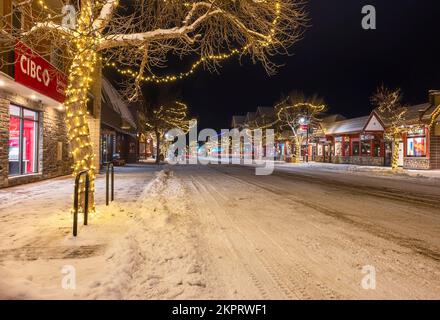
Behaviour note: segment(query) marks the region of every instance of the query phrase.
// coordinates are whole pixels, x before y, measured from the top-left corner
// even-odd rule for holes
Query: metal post
[[[106,206],[110,205],[109,204],[109,163],[107,163],[106,170]]]
[[[87,225],[88,223],[88,216],[89,198],[89,192],[90,184],[89,175],[87,171],[86,175],[85,188],[85,195],[84,214],[84,225]]]
[[[110,167],[111,169],[111,201],[114,201],[114,167],[113,163],[109,162],[107,163],[106,164],[106,206],[110,205],[109,204],[109,198],[110,176]]]
[[[73,229],[73,236],[77,237],[78,225],[78,220],[79,198],[79,188],[80,180],[81,176],[85,174],[86,175],[85,186],[85,192],[84,215],[84,225],[87,225],[88,215],[88,203],[89,189],[90,183],[89,179],[88,170],[84,170],[80,172],[76,176],[75,180],[74,193],[74,206]]]
[[[114,201],[114,166],[115,165],[111,164],[111,170],[112,168],[111,175],[111,201]]]
[[[75,178],[74,197],[74,208],[73,227],[73,236],[76,237],[77,235],[78,214],[78,199],[79,183],[79,179],[80,175],[77,175],[76,180]]]
[[[306,158],[306,163],[310,162],[309,161],[309,134],[310,126],[311,122],[309,118],[309,110],[307,107],[307,125],[306,142],[306,152],[305,156]]]

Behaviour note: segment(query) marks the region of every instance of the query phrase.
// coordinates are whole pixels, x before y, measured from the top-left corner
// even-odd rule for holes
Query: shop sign
[[[18,41],[15,47],[15,54],[14,77],[16,82],[36,91],[61,103],[63,103],[65,99],[65,93],[67,86],[67,77],[46,60],[34,52],[23,43]]]
[[[424,128],[418,127],[413,127],[408,130],[408,135],[411,136],[416,136],[425,135],[425,133]]]
[[[374,138],[374,136],[370,134],[365,134],[361,135],[361,140],[364,141],[373,140]]]
[[[343,138],[341,137],[335,137],[334,140],[336,142],[342,142]]]

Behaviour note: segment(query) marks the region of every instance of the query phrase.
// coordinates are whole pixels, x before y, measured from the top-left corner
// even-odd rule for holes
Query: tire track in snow
[[[331,299],[341,299],[342,297],[323,283],[317,280],[317,277],[313,276],[308,270],[293,257],[271,236],[256,222],[245,215],[240,215],[240,219],[245,220],[248,225],[253,226],[252,230],[257,230],[261,235],[254,238],[259,243],[259,247],[267,247],[264,251],[257,250],[257,253],[260,257],[265,265],[265,267],[275,280],[286,293],[288,291],[297,293],[299,292],[302,299],[312,299],[312,297],[320,296],[320,298]],[[218,189],[211,187],[213,192],[221,196],[226,203],[234,200],[222,193]],[[274,245],[269,247],[263,239],[267,239]],[[300,273],[301,277],[294,279],[292,275]],[[307,292],[313,290],[314,286],[320,292]],[[284,256],[283,265],[279,262]],[[285,285],[282,279],[288,280]]]
[[[259,291],[263,299],[267,299],[279,297],[283,297],[291,300],[294,297],[301,298],[293,292],[287,292],[281,287],[279,282],[267,268],[262,260],[257,256],[246,250],[239,250],[236,244],[249,243],[252,247],[252,242],[246,237],[241,229],[237,226],[236,226],[223,207],[206,187],[208,185],[205,181],[201,182],[202,178],[197,176],[196,185],[203,191],[202,195],[205,203],[212,205],[214,203],[217,210],[223,213],[222,216],[230,222],[225,225],[220,220],[215,211],[210,212],[216,217],[217,225],[222,226],[223,231],[231,244],[233,250],[238,259],[237,259],[242,265],[255,286]],[[206,202],[209,197],[212,201]],[[231,232],[234,228],[237,232]]]
[[[439,250],[430,247],[427,243],[422,240],[398,235],[390,232],[384,228],[381,228],[380,226],[355,220],[351,218],[345,213],[341,211],[332,209],[327,207],[309,202],[299,198],[292,193],[271,184],[270,185],[262,182],[251,181],[248,177],[239,176],[233,173],[225,172],[220,169],[210,166],[210,168],[226,176],[260,188],[278,196],[282,196],[287,200],[313,209],[318,212],[334,218],[368,232],[378,237],[395,243],[403,247],[410,249],[415,252],[437,262],[440,261],[440,254]]]
[[[296,263],[297,270],[294,273],[299,275],[295,280],[290,272],[277,261],[286,253],[284,252],[280,253],[274,246],[269,247],[263,244],[268,235],[264,233],[257,235],[251,239],[250,237],[245,235],[245,233],[227,212],[223,209],[225,217],[229,219],[232,225],[242,236],[244,240],[249,243],[250,247],[253,248],[254,255],[262,265],[266,274],[270,276],[272,283],[276,284],[278,292],[282,293],[286,298],[291,299],[295,298],[300,299],[310,299],[314,296],[323,296],[329,299],[333,297],[325,292],[310,292],[310,288],[314,287],[316,282],[312,282],[310,273],[304,272],[305,268]],[[215,201],[220,208],[223,208],[214,195],[215,193],[225,201],[231,200],[226,198],[218,192],[211,182],[202,177],[198,179],[203,180],[206,187],[210,189],[207,194]],[[262,247],[268,247],[263,253],[259,248]],[[285,261],[284,259],[285,264],[292,264],[292,261]],[[306,283],[313,283],[313,285],[307,286],[303,285]],[[257,272],[260,276],[261,279],[261,272]],[[298,270],[303,271],[298,274]],[[323,288],[326,285],[321,284]],[[257,279],[256,275],[253,276]]]
[[[230,226],[226,227],[224,223],[220,221],[219,217],[211,210],[209,210],[211,218],[216,222],[212,224],[220,227],[223,240],[222,243],[227,244],[229,252],[234,256],[236,261],[240,261],[247,274],[250,278],[252,282],[255,287],[259,292],[262,298],[267,299],[269,298],[269,295],[265,285],[260,281],[253,270],[253,269],[248,263],[244,262],[247,261],[239,251],[234,245],[235,242],[233,238],[237,236],[227,232]],[[205,187],[205,186],[198,181],[192,176],[193,180],[192,183],[200,196],[201,201],[206,205],[202,206],[206,209],[211,205],[211,202],[206,201],[209,191]],[[215,199],[211,197],[216,204],[219,210],[223,210],[218,204]]]

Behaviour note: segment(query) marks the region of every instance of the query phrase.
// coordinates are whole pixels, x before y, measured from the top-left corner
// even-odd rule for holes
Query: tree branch
[[[93,29],[102,32],[102,31],[108,24],[110,22],[114,12],[114,10],[118,3],[118,0],[107,0],[105,4],[104,4],[102,8],[99,16],[93,23]]]
[[[23,36],[28,36],[35,32],[42,30],[47,30],[56,32],[67,37],[73,37],[77,36],[77,32],[73,30],[64,27],[53,22],[49,21],[50,22],[45,22],[37,23],[28,31],[24,33],[23,32]]]
[[[194,43],[197,36],[193,39],[188,35],[195,30],[198,26],[211,17],[217,15],[222,15],[228,19],[235,25],[245,33],[250,34],[265,41],[269,38],[265,35],[249,29],[235,16],[221,9],[217,8],[211,11],[211,4],[204,2],[199,3],[195,3],[187,15],[183,22],[185,24],[181,27],[176,27],[168,29],[158,29],[153,31],[149,31],[141,33],[108,35],[101,39],[100,49],[107,49],[121,46],[138,45],[146,42],[169,39],[182,38],[190,44]],[[192,18],[197,8],[202,6],[209,7],[208,11],[196,19],[195,21],[188,25],[189,20]]]

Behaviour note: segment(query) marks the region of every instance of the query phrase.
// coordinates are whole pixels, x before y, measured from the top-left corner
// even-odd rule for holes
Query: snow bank
[[[206,296],[207,284],[203,276],[205,265],[201,256],[198,252],[196,234],[192,228],[194,224],[189,205],[186,199],[186,192],[181,181],[173,175],[172,171],[164,170],[157,173],[153,180],[147,183],[138,198],[111,203],[108,207],[101,205],[96,207],[96,213],[90,217],[89,226],[80,226],[78,237],[74,238],[68,233],[45,244],[46,256],[37,256],[36,260],[14,260],[8,257],[1,268],[0,297],[12,299],[42,298],[49,299],[63,298],[86,299],[194,299]],[[65,290],[61,286],[62,275],[60,271],[63,265],[73,266],[76,271],[76,289]],[[64,249],[58,260],[54,259],[60,247]],[[66,219],[66,226],[71,224],[71,219]],[[52,224],[61,223],[53,220]]]

